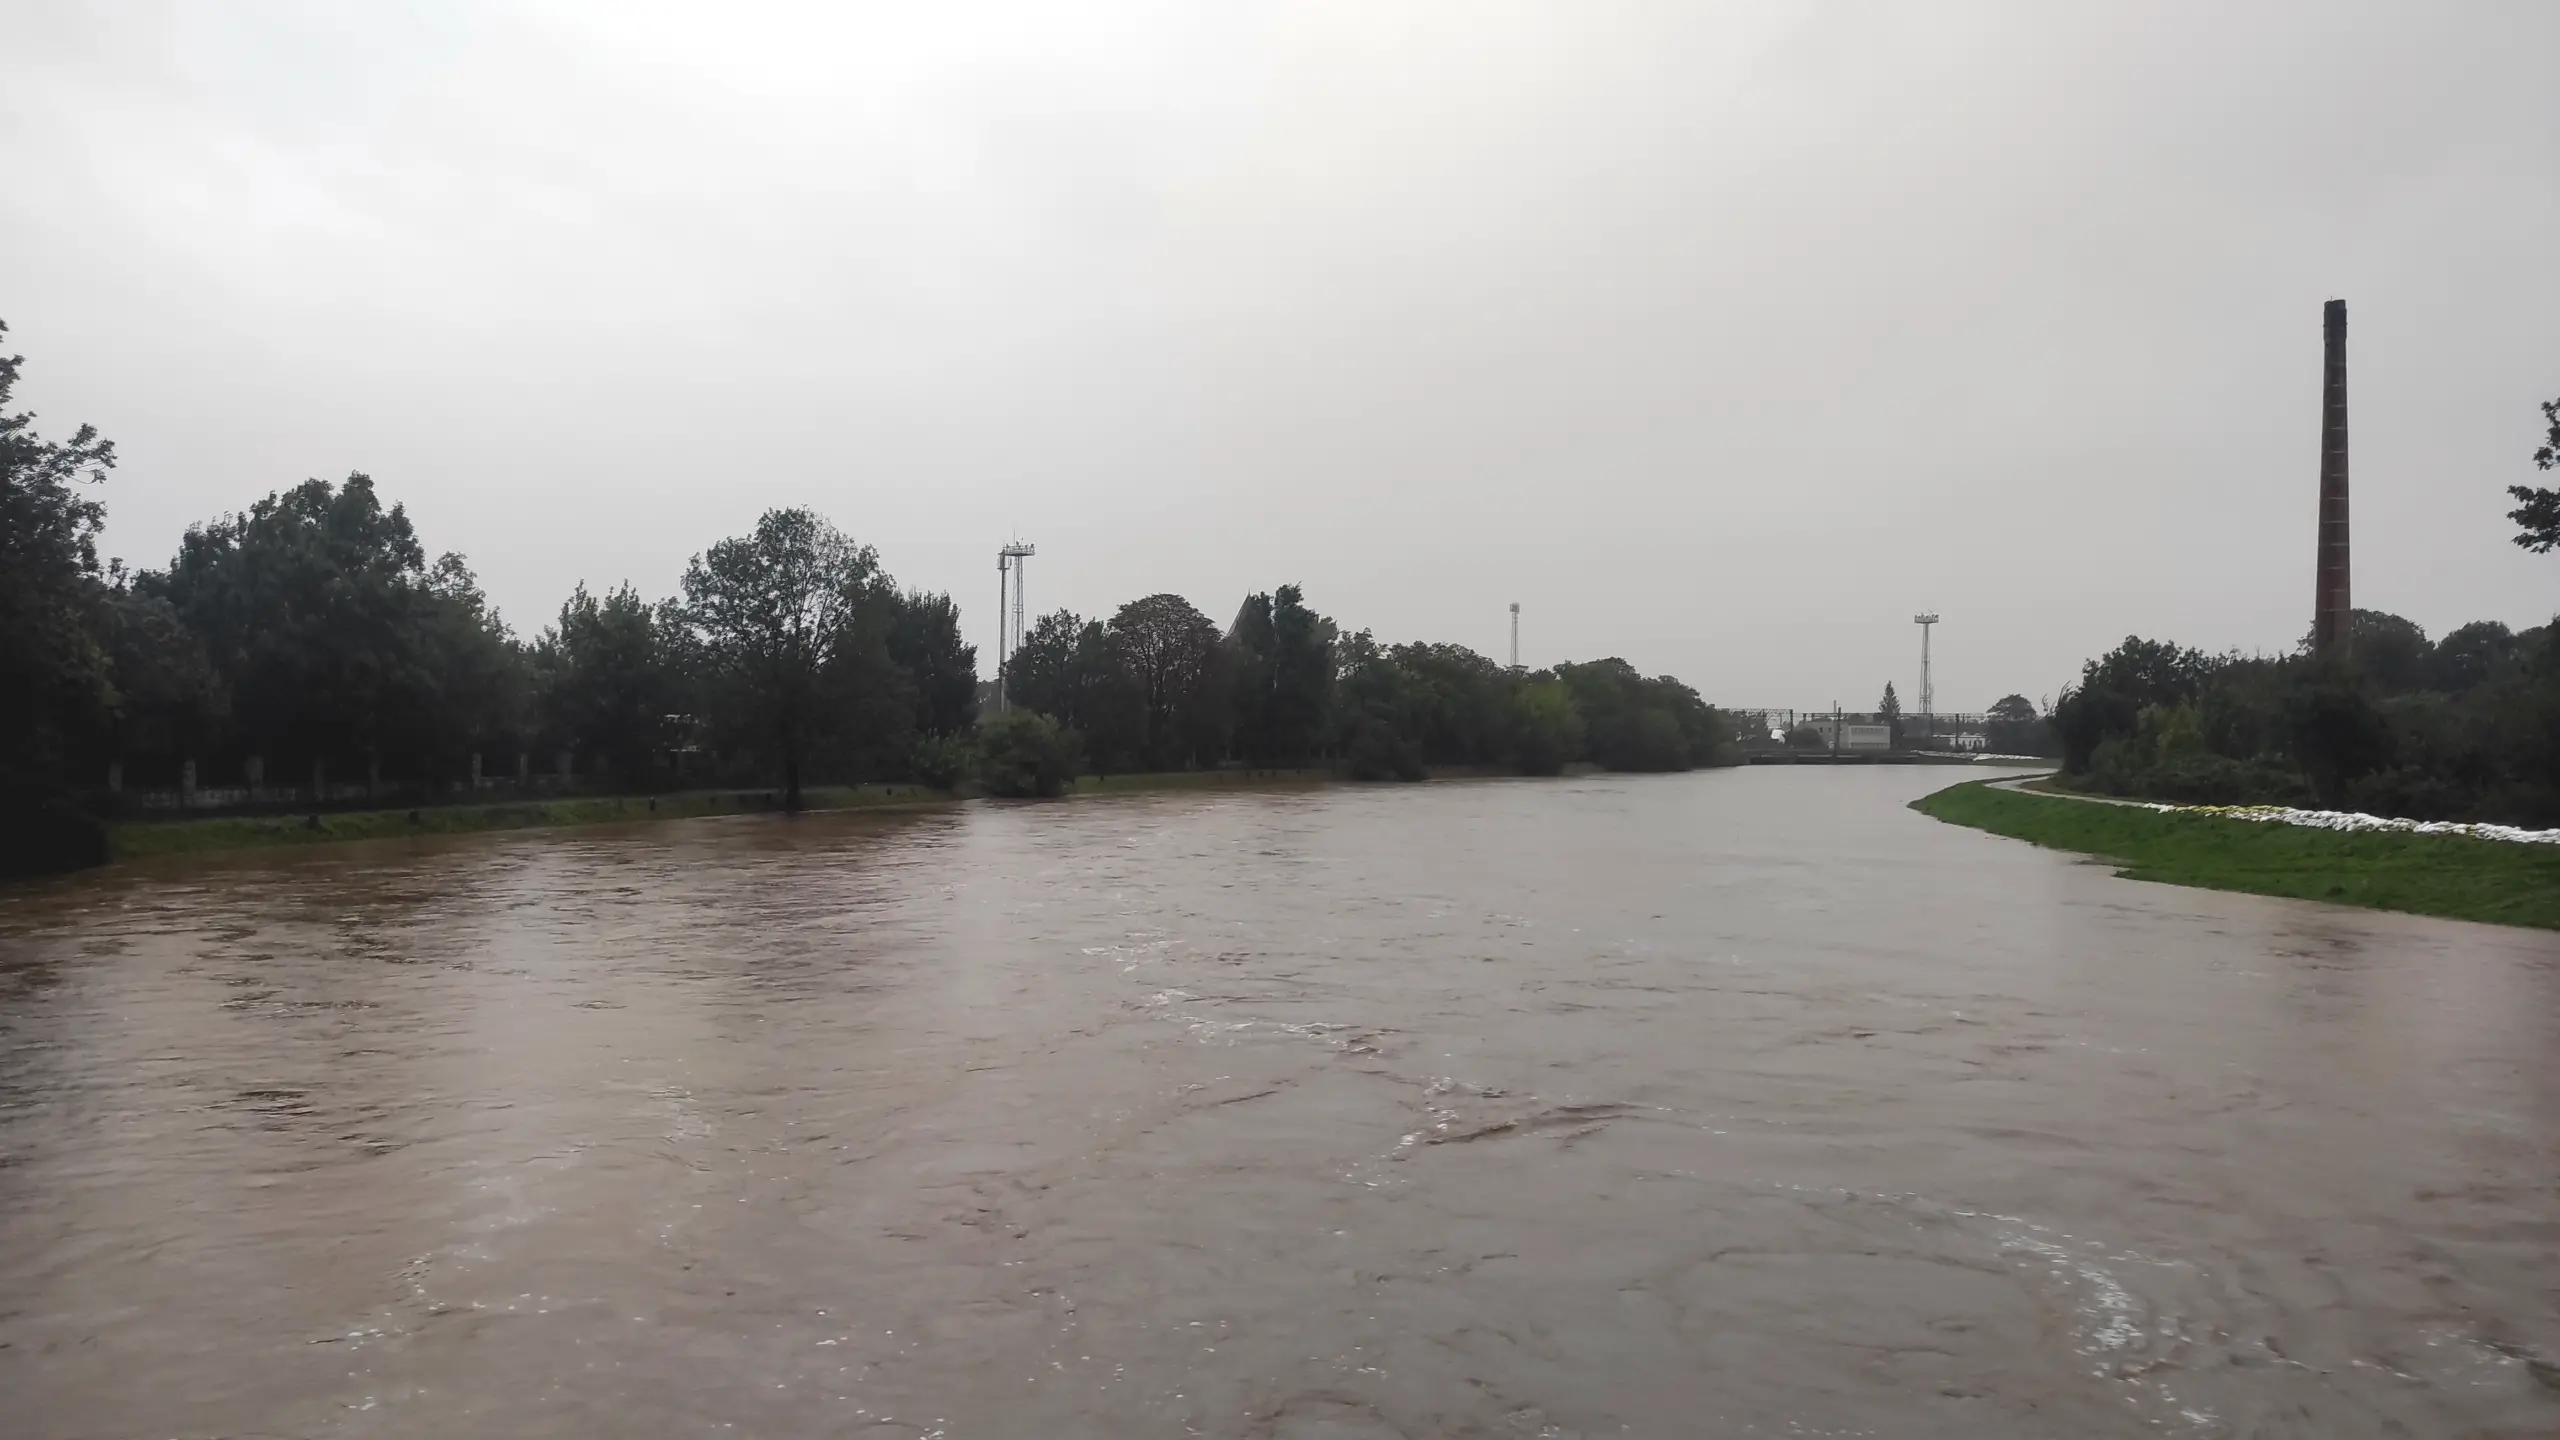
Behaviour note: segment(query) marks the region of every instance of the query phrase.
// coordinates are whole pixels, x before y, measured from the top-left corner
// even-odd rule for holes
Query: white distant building
[[[1818,735],[1824,748],[1852,752],[1882,752],[1892,749],[1892,728],[1887,724],[1844,722],[1839,724],[1835,741],[1835,723],[1829,716],[1805,720],[1804,724]]]

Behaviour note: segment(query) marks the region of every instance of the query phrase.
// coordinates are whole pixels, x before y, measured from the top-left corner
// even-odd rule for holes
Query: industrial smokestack
[[[2332,299],[2324,308],[2324,381],[2313,653],[2329,654],[2340,650],[2348,638],[2350,621],[2350,585],[2348,431],[2346,365],[2346,302]]]

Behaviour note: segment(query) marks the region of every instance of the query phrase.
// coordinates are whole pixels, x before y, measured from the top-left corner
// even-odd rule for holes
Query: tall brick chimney
[[[2324,348],[2325,354],[2313,647],[2315,655],[2340,652],[2348,638],[2350,623],[2350,582],[2348,432],[2346,365],[2346,308],[2344,300],[2332,299],[2324,307]]]

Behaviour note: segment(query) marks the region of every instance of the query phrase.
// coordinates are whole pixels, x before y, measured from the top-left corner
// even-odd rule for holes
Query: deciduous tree
[[[854,542],[807,508],[767,510],[751,534],[722,540],[691,560],[683,578],[684,613],[732,724],[769,747],[782,777],[785,809],[801,808],[803,770],[813,749],[829,735],[832,719],[821,683],[879,569],[876,552]]]
[[[100,626],[104,591],[96,543],[104,518],[104,506],[89,492],[115,463],[114,447],[84,423],[67,442],[47,442],[33,430],[34,414],[7,412],[24,357],[0,356],[0,774],[12,770],[53,771],[63,760],[67,742],[112,713],[115,700],[111,664]]]
[[[2507,516],[2519,526],[2514,542],[2521,547],[2542,554],[2560,546],[2560,489],[2511,486],[2508,493],[2521,504]],[[2546,441],[2533,455],[2534,464],[2542,470],[2560,469],[2560,399],[2541,405],[2549,429]]]

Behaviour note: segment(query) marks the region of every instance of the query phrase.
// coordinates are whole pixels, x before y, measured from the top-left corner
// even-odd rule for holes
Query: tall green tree
[[[1326,743],[1335,673],[1335,625],[1305,605],[1299,585],[1280,586],[1271,596],[1271,674],[1266,723],[1266,740],[1275,758],[1301,762],[1318,754]]]
[[[2421,626],[2399,615],[2358,608],[2350,612],[2347,652],[2368,680],[2390,695],[2428,688],[2434,667],[2434,646]]]
[[[808,509],[796,508],[765,511],[751,534],[722,540],[691,560],[683,578],[684,616],[729,723],[767,749],[781,775],[786,809],[801,808],[803,771],[815,749],[830,737],[837,716],[824,689],[827,668],[852,630],[857,613],[879,573],[878,557]]]
[[[2457,696],[2491,680],[2517,656],[2517,637],[2507,625],[2494,621],[2479,621],[2461,626],[2447,633],[2433,648],[2432,687]]]
[[[1215,761],[1224,750],[1228,718],[1226,657],[1219,633],[1207,618],[1180,596],[1164,592],[1124,604],[1110,622],[1110,644],[1116,671],[1135,699],[1136,749],[1141,764],[1171,770]]]
[[[166,600],[134,591],[128,583],[114,586],[106,609],[108,638],[117,697],[112,732],[107,736],[113,754],[156,755],[178,760],[205,753],[220,740],[228,717],[228,692],[198,637]]]
[[[2507,514],[2518,526],[2515,544],[2537,553],[2547,553],[2560,545],[2560,489],[2517,486],[2508,488],[2511,496],[2521,504]],[[2560,399],[2541,405],[2549,429],[2546,441],[2531,457],[2538,468],[2546,471],[2560,468]]]
[[[906,600],[893,580],[877,569],[856,584],[848,598],[846,618],[825,658],[822,675],[823,744],[818,753],[828,771],[843,779],[881,779],[909,773],[926,705],[917,673],[898,659],[899,633],[908,620]]]
[[[1250,762],[1260,763],[1274,758],[1273,717],[1277,639],[1273,622],[1273,596],[1259,592],[1247,595],[1226,635],[1232,688],[1231,742],[1237,755]]]
[[[1336,626],[1304,604],[1303,590],[1294,584],[1247,597],[1225,638],[1232,681],[1231,740],[1236,755],[1257,763],[1302,761],[1321,752],[1331,738]]]
[[[915,728],[924,736],[947,737],[967,732],[976,722],[978,681],[976,649],[962,640],[959,607],[947,594],[912,591],[902,595],[888,642],[889,657],[912,677],[916,697]]]
[[[1050,715],[1069,727],[1082,728],[1091,718],[1087,711],[1088,696],[1100,677],[1102,626],[1063,609],[1035,618],[1008,663],[1007,696],[1009,703]]]
[[[1333,649],[1338,667],[1332,693],[1336,708],[1336,742],[1349,778],[1357,780],[1420,780],[1427,774],[1422,746],[1417,737],[1422,725],[1415,677],[1365,630],[1341,639]]]
[[[101,635],[105,593],[96,546],[105,510],[88,488],[100,485],[115,462],[114,447],[84,423],[67,442],[47,442],[33,430],[34,414],[7,411],[24,357],[0,356],[0,770],[58,776],[72,741],[113,713],[115,698],[110,657]]]
[[[1400,724],[1430,764],[1491,766],[1512,763],[1514,745],[1512,699],[1522,679],[1498,662],[1461,645],[1417,642],[1395,645],[1386,654],[1403,679]]]
[[[2215,665],[2199,651],[2129,635],[2114,651],[2085,663],[2079,683],[2065,689],[2054,705],[2052,723],[2063,752],[2064,769],[2076,773],[2088,769],[2098,746],[2111,736],[2130,735],[2143,709],[2195,700]]]
[[[1987,720],[2007,724],[2029,724],[2039,719],[2035,703],[2023,695],[2013,693],[1994,702],[1987,714]]]
[[[521,694],[521,661],[501,617],[489,608],[462,557],[446,554],[431,567],[403,506],[384,508],[369,476],[355,472],[340,486],[315,479],[186,532],[168,570],[137,575],[134,590],[167,601],[200,641],[233,698],[233,714],[251,753],[386,767],[417,781],[451,775],[465,753],[512,726]]]
[[[669,647],[660,633],[659,613],[626,582],[599,599],[581,582],[562,606],[557,622],[537,639],[534,649],[545,731],[587,756],[590,766],[628,784],[646,780],[679,703]]]
[[[2039,714],[2035,702],[2023,695],[2012,693],[1993,703],[1986,716],[1986,741],[1993,751],[2006,754],[2047,754],[2051,739],[2050,728]]]

